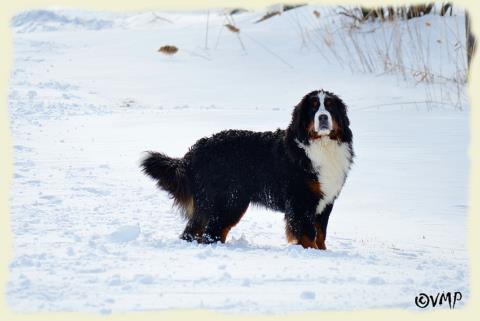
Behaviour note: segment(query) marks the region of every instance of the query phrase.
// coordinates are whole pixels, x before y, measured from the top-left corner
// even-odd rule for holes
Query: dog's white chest
[[[301,144],[300,147],[302,147],[311,161],[315,171],[317,172],[318,180],[320,183],[320,189],[323,194],[323,198],[318,202],[316,213],[320,215],[326,205],[332,202],[339,194],[342,188],[351,165],[351,152],[348,144],[344,143],[339,144],[338,142],[327,138],[322,138],[311,142],[309,146]]]

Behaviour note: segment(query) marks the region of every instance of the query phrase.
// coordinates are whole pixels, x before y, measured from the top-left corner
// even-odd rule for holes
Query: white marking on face
[[[317,95],[318,95],[319,103],[319,108],[315,114],[314,117],[314,130],[320,135],[328,135],[332,129],[333,127],[331,114],[326,110],[324,103],[326,96],[325,92],[322,90],[320,90]],[[327,122],[325,123],[320,123],[319,119],[321,115],[325,115],[327,118]]]
[[[342,188],[351,166],[351,151],[347,143],[338,143],[337,141],[326,138],[322,138],[310,142],[309,146],[297,141],[298,146],[303,149],[308,157],[311,161],[313,167],[317,174],[317,178],[320,183],[321,189],[323,196],[317,205],[316,211],[316,215],[320,215],[326,206],[335,200]]]

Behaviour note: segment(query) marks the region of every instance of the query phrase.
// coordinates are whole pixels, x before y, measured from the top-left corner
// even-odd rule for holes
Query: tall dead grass
[[[299,14],[295,22],[303,46],[310,47],[320,52],[322,58],[329,63],[333,61],[355,73],[373,73],[379,75],[388,74],[425,88],[425,104],[431,105],[438,103],[442,105],[448,104],[461,110],[467,103],[466,86],[468,71],[465,38],[465,30],[461,19],[445,15],[441,17],[437,14],[436,19],[431,18],[431,14],[435,12],[435,8],[430,8],[431,13],[420,18],[404,19],[379,19],[367,21],[353,18],[344,14],[345,7],[333,7],[320,15],[313,12],[309,16]],[[331,23],[333,17],[340,18],[340,25]]]

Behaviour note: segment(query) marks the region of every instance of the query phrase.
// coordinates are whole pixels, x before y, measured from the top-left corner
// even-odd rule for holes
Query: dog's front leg
[[[322,250],[326,250],[325,240],[326,238],[327,232],[327,228],[329,217],[333,207],[333,203],[329,204],[328,204],[322,212],[315,215],[316,240],[317,247]]]
[[[316,229],[314,223],[314,207],[311,205],[304,202],[287,201],[286,206],[285,218],[286,226],[286,235],[289,243],[296,243],[301,245],[305,248],[313,248],[318,249],[316,241]]]

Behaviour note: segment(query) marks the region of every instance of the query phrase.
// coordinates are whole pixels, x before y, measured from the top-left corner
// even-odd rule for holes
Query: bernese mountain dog
[[[143,171],[157,181],[158,186],[169,193],[188,221],[180,238],[189,241],[195,240],[202,243],[225,242],[228,233],[240,220],[251,202],[285,214],[286,234],[288,242],[300,244],[305,248],[326,249],[325,242],[328,221],[335,201],[344,184],[353,160],[352,134],[346,106],[340,98],[331,92],[320,90],[309,92],[293,110],[291,122],[286,130],[259,132],[243,130],[227,130],[197,141],[182,158],[172,158],[157,152],[149,152],[141,164]]]

